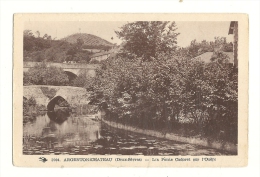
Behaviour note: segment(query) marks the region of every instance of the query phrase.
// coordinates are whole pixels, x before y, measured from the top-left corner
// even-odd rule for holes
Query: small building
[[[90,56],[91,60],[91,61],[96,60],[100,62],[101,61],[105,60],[109,58],[115,58],[116,55],[120,49],[119,47],[115,46],[113,48],[108,51],[103,51],[98,53],[94,53],[94,54]]]
[[[202,61],[206,63],[210,63],[211,61],[212,56],[213,58],[214,52],[206,52],[198,56],[193,58],[192,60],[197,60]],[[229,62],[230,63],[234,64],[234,57],[233,52],[222,52],[226,55],[227,55]]]
[[[91,61],[94,60],[100,61],[108,59],[111,53],[108,51],[109,52],[104,52],[96,53],[91,56],[90,55]]]

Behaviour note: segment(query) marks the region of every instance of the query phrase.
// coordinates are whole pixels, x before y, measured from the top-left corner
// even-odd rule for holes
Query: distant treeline
[[[214,41],[208,41],[204,40],[200,41],[200,42],[195,39],[191,41],[189,46],[184,48],[180,48],[177,50],[183,54],[185,53],[186,57],[193,58],[202,54],[206,52],[216,52],[220,51],[225,52],[233,52],[233,43],[231,42],[227,42],[225,37],[216,37],[215,36]]]

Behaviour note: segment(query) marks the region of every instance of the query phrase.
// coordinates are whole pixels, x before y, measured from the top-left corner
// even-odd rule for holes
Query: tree
[[[23,48],[25,51],[29,51],[33,49],[34,45],[34,38],[33,34],[31,30],[24,30],[23,33]]]
[[[24,30],[23,33],[24,36],[33,36],[34,38],[34,36],[31,30]]]
[[[48,37],[47,35],[47,40],[51,40],[52,39],[50,34]]]
[[[216,121],[218,126],[219,125],[223,127],[233,124],[237,121],[238,97],[238,75],[237,70],[233,66],[228,63],[228,57],[222,52],[216,52],[216,58],[212,62],[206,65],[204,73],[205,77],[205,82],[204,91],[207,97],[205,97],[205,105],[207,105],[209,109],[208,110],[212,117],[216,117],[215,121]]]
[[[118,37],[123,40],[124,48],[126,53],[130,53],[142,58],[142,61],[149,61],[152,57],[156,58],[160,53],[170,53],[176,49],[177,37],[180,34],[175,32],[177,28],[175,22],[153,21],[140,21],[136,22],[128,23],[122,26],[120,31],[115,31]]]
[[[23,38],[23,42],[24,46],[23,46],[25,51],[38,51],[46,49],[51,47],[51,38],[49,35],[48,41],[44,40],[46,37],[46,40],[48,36],[46,33],[41,39],[39,36],[40,36],[40,32],[38,31],[36,31],[36,33],[38,37],[37,38],[34,36],[31,30],[24,30]]]
[[[67,61],[71,61],[75,59],[74,58],[77,52],[77,48],[74,46],[73,46],[66,52],[67,58],[66,59]]]
[[[34,46],[35,46],[32,38],[34,37],[31,36],[24,36],[23,39],[23,47],[24,51],[29,51],[33,50]]]
[[[37,36],[39,39],[40,35],[40,32],[38,31],[36,31]]]
[[[216,36],[218,37],[214,37],[215,41],[214,40],[215,46],[219,46],[224,45],[228,42],[226,42],[226,37],[222,37]]]
[[[41,38],[46,39],[48,38],[48,34],[43,34],[45,35]]]
[[[81,47],[84,43],[84,40],[80,38],[78,38],[77,40],[77,44],[81,49]]]

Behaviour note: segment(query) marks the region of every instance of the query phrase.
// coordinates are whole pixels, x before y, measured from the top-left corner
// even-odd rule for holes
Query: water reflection
[[[65,109],[58,109],[54,111],[48,112],[47,111],[47,116],[56,123],[61,125],[63,123],[67,120],[70,115],[70,110],[67,108],[63,108]]]
[[[49,112],[42,116],[37,116],[34,122],[28,122],[24,125],[23,132],[24,130],[23,141],[23,150],[24,154],[70,154],[76,153],[71,151],[71,147],[81,146],[85,146],[90,145],[91,142],[95,141],[99,138],[100,126],[100,122],[91,120],[92,116],[88,115],[84,116],[78,116],[74,114],[71,114],[69,110],[64,109],[60,109],[53,112]]]
[[[113,128],[101,123],[96,117],[99,116],[92,113],[94,113],[92,109],[88,110],[86,115],[82,114],[82,109],[80,108],[80,113],[73,113],[66,109],[58,109],[53,112],[49,112],[44,115],[36,116],[35,120],[26,122],[23,128],[23,154],[33,154],[37,155],[41,154],[50,155],[57,155],[61,154],[66,155],[108,154],[133,155],[163,155],[161,156],[174,155],[231,155],[226,152],[222,152],[212,149],[184,143],[168,141],[150,136],[146,136]]]

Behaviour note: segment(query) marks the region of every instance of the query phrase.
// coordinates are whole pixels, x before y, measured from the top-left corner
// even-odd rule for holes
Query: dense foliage
[[[40,114],[41,114],[40,110],[45,110],[45,106],[41,105],[37,105],[36,102],[35,98],[33,97],[31,97],[28,99],[24,97],[23,98],[23,123],[26,123],[30,121],[30,122],[34,122],[36,120],[36,116]]]
[[[138,59],[130,61],[124,58],[119,58],[103,62],[101,69],[97,71],[97,76],[90,81],[86,88],[91,94],[91,104],[95,104],[106,110],[113,120],[147,128],[161,129],[164,131],[185,131],[185,134],[190,133],[194,135],[199,134],[203,136],[216,136],[216,138],[225,139],[231,141],[236,141],[237,113],[237,70],[233,66],[228,63],[227,56],[221,52],[216,53],[217,58],[213,61],[209,63],[205,63],[198,61],[188,60],[184,57],[178,57],[161,55],[156,59],[140,64]],[[223,137],[222,133],[226,134]]]
[[[106,110],[107,114],[106,118],[123,123],[141,127],[147,129],[154,129],[163,131],[165,133],[169,131],[186,135],[196,135],[235,142],[237,141],[238,83],[237,68],[230,64],[227,55],[223,52],[232,51],[232,43],[227,43],[225,38],[216,37],[214,42],[203,41],[199,44],[194,39],[189,47],[176,49],[176,38],[178,34],[174,32],[176,30],[174,22],[133,22],[125,25],[116,33],[124,41],[122,53],[116,58],[102,62],[101,67],[97,72],[95,78],[90,79],[86,88],[90,93],[90,103],[98,106],[102,109]],[[214,52],[211,62],[207,63],[191,58],[208,51]]]
[[[23,81],[24,85],[57,85],[55,86],[64,85],[68,85],[69,83],[69,79],[68,77],[61,68],[51,67],[46,67],[48,66],[44,63],[41,63],[34,66],[34,67],[29,69],[28,72],[24,72],[23,77]]]
[[[180,34],[175,32],[176,28],[175,22],[153,21],[136,21],[138,22],[127,23],[121,27],[120,31],[115,31],[118,37],[123,40],[125,53],[135,54],[137,57],[141,57],[143,61],[149,61],[152,57],[156,57],[160,53],[168,53],[173,51],[176,47],[177,41],[177,36]]]

